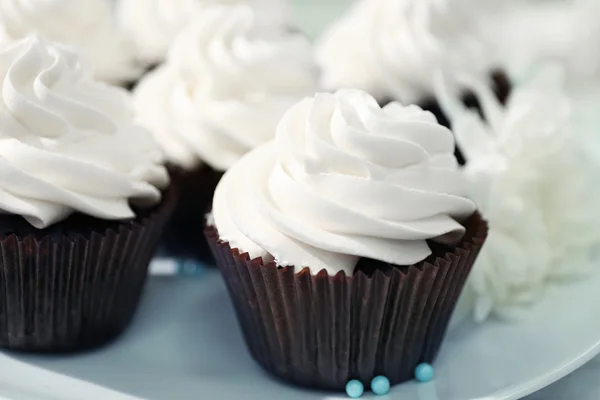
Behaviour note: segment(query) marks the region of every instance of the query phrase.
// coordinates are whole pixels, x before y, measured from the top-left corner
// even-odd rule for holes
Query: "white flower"
[[[571,101],[563,92],[561,71],[553,67],[544,69],[531,80],[515,88],[505,107],[497,101],[492,91],[485,83],[466,77],[459,78],[476,93],[483,109],[486,122],[476,111],[467,109],[447,89],[442,74],[437,75],[436,90],[438,99],[451,118],[457,142],[466,157],[467,163],[464,170],[471,182],[471,194],[490,226],[490,234],[468,282],[468,289],[475,293],[475,319],[481,321],[493,313],[503,316],[513,316],[540,298],[548,284],[559,279],[578,277],[589,271],[591,250],[600,242],[600,215],[594,202],[598,197],[600,171],[586,151],[586,136],[574,128]]]

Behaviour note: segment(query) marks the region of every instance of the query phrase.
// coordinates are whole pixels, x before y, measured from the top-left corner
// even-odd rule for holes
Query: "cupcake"
[[[318,80],[311,45],[305,37],[271,24],[264,24],[253,8],[246,5],[207,6],[175,40],[166,63],[145,77],[134,92],[135,105],[139,122],[152,131],[167,156],[175,184],[180,188],[180,201],[165,235],[165,250],[172,255],[210,260],[210,252],[203,239],[204,214],[209,210],[214,190],[222,174],[249,150],[273,138],[278,121],[288,108],[302,98],[315,92]]]
[[[4,46],[0,51],[0,115],[0,255],[0,347],[25,351],[75,351],[97,346],[107,342],[124,330],[134,315],[146,279],[148,266],[160,238],[162,229],[176,203],[159,148],[146,131],[134,125],[130,95],[122,89],[92,80],[91,69],[70,49],[33,36]]]
[[[256,10],[256,15],[264,20],[264,23],[279,26],[286,26],[290,24],[291,18],[291,12],[285,0],[155,0],[151,1],[145,0],[119,0],[117,7],[117,17],[118,23],[136,45],[138,60],[150,70],[165,61],[169,47],[177,35],[194,17],[205,5],[246,3]]]
[[[438,124],[433,114],[420,108],[392,102],[381,109],[372,96],[360,90],[342,90],[332,94],[319,94],[301,101],[286,113],[279,124],[275,140],[253,150],[227,171],[217,187],[206,234],[224,278],[251,355],[267,371],[288,382],[307,387],[340,390],[353,378],[366,383],[383,374],[393,384],[409,380],[418,364],[435,360],[456,302],[487,233],[487,225],[466,195],[468,188],[453,154],[454,140],[451,131]]]
[[[433,88],[433,75],[440,69],[450,76],[460,73],[466,73],[477,77],[493,87],[499,99],[504,102],[509,90],[509,84],[505,74],[498,70],[499,64],[487,36],[481,27],[491,13],[486,5],[467,0],[363,0],[357,3],[343,17],[324,33],[317,46],[316,58],[323,70],[323,85],[328,88],[358,88],[368,91],[376,97],[382,105],[394,99],[405,104],[416,104],[434,113],[441,124],[448,127],[448,121],[435,99]],[[467,106],[478,108],[478,103],[469,91],[454,82],[453,89],[460,94]],[[462,156],[458,153],[459,163],[463,163]]]
[[[142,69],[135,60],[135,48],[116,27],[113,21],[110,3],[104,0],[13,0],[8,2],[0,2],[0,44],[5,44],[22,39],[31,34],[36,33],[48,39],[74,46],[91,62],[96,79],[112,84],[128,87],[141,75]]]

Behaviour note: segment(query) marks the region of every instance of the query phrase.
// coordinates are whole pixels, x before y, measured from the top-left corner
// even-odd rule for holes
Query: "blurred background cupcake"
[[[433,114],[415,106],[404,106],[394,101],[381,109],[373,97],[360,90],[341,90],[333,94],[319,94],[303,100],[289,110],[279,124],[275,140],[253,150],[227,171],[217,187],[206,233],[231,296],[250,352],[263,368],[286,381],[313,388],[342,390],[350,378],[369,383],[376,375],[384,375],[393,384],[411,379],[417,364],[435,360],[451,315],[472,265],[487,234],[487,226],[467,196],[468,184],[454,157],[453,132],[437,123]]]
[[[136,46],[138,60],[149,70],[162,63],[166,60],[168,49],[177,35],[194,17],[205,5],[211,5],[246,4],[255,10],[255,16],[264,20],[265,25],[290,26],[292,22],[292,13],[285,0],[118,0],[116,13],[119,24]]]
[[[324,32],[317,45],[317,59],[323,70],[323,85],[328,88],[359,88],[367,91],[376,97],[382,105],[394,99],[405,104],[417,104],[434,113],[439,122],[448,127],[448,121],[435,99],[433,88],[433,74],[438,70],[442,70],[450,76],[457,72],[466,73],[478,77],[492,87],[500,100],[504,101],[509,91],[508,77],[499,68],[500,64],[496,50],[485,23],[498,10],[499,6],[490,6],[487,1],[456,0],[359,0],[337,21]],[[478,107],[477,101],[468,90],[457,83],[452,81],[452,89],[460,95],[469,107]],[[458,162],[463,163],[461,154],[457,152]]]
[[[167,62],[146,76],[134,91],[135,105],[139,122],[153,132],[167,156],[175,183],[181,190],[180,202],[165,235],[166,251],[171,254],[205,259],[211,255],[202,236],[204,217],[210,205],[215,187],[222,174],[248,151],[274,137],[277,123],[286,110],[304,96],[311,95],[317,90],[318,78],[311,45],[302,34],[291,31],[280,25],[270,23],[257,15],[257,10],[247,5],[212,5],[205,7],[175,40],[170,50]]]
[[[130,87],[139,77],[143,71],[135,60],[135,48],[116,27],[110,2],[103,0],[14,0],[0,3],[0,43],[9,43],[25,37],[34,32],[51,40],[72,45],[89,60],[93,68],[94,77],[99,80],[124,87]]]
[[[147,276],[148,265],[155,251],[164,225],[175,204],[175,193],[171,188],[160,150],[148,132],[133,124],[133,113],[130,96],[125,90],[94,81],[89,66],[70,49],[33,36],[3,46],[0,51],[0,82],[3,88],[0,98],[0,269],[3,283],[0,290],[0,346],[25,351],[73,351],[101,345],[122,332],[133,317]]]
[[[594,252],[600,243],[600,211],[596,205],[600,194],[600,163],[595,153],[597,131],[590,126],[584,128],[576,124],[575,102],[566,94],[564,84],[564,69],[556,65],[544,65],[529,79],[515,85],[505,107],[497,102],[488,88],[470,80],[464,80],[482,102],[486,123],[478,113],[466,109],[444,84],[437,87],[438,98],[452,121],[452,127],[466,157],[465,172],[472,196],[490,225],[489,237],[466,285],[472,300],[461,305],[470,308],[476,321],[483,321],[489,317],[516,318],[526,314],[526,310],[541,300],[550,285],[589,276],[595,269]]]

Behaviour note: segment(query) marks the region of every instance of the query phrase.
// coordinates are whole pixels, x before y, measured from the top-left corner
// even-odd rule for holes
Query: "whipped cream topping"
[[[152,131],[165,151],[170,162],[184,168],[191,169],[204,161],[216,170],[226,170],[248,151],[274,137],[277,123],[286,110],[300,99],[315,92],[318,84],[318,76],[310,43],[304,36],[273,25],[264,25],[251,7],[242,5],[208,7],[179,35],[171,48],[167,62],[143,79],[134,93],[136,110],[140,123]]]
[[[479,76],[488,76],[495,65],[494,55],[489,41],[485,39],[485,31],[480,27],[481,17],[488,6],[474,0],[362,0],[326,32],[317,47],[317,59],[323,70],[323,84],[329,88],[357,87],[368,91],[379,98],[392,98],[407,103],[417,103],[433,95],[433,74],[439,69],[449,72],[466,71]],[[461,88],[456,84],[455,92]]]
[[[273,258],[281,265],[308,266],[313,274],[325,269],[330,275],[342,271],[351,275],[360,256],[400,265],[409,265],[421,261],[432,253],[425,240],[458,241],[465,231],[457,221],[475,212],[475,204],[464,196],[468,189],[454,157],[454,139],[451,131],[438,124],[433,115],[415,106],[405,107],[395,101],[380,109],[374,98],[360,90],[343,90],[333,94],[319,94],[301,101],[287,112],[279,124],[275,141],[266,144],[251,152],[225,174],[216,191],[213,206],[213,220],[222,240],[254,257]]]
[[[110,3],[104,0],[9,0],[0,2],[0,44],[4,44],[21,39],[33,33],[37,33],[51,40],[61,42],[75,46],[81,53],[89,59],[94,69],[95,78],[111,83],[121,83],[137,78],[141,73],[141,69],[134,61],[134,47],[117,29],[113,21]]]
[[[124,219],[136,217],[128,202],[146,206],[154,205],[162,199],[160,189],[165,187],[169,181],[159,148],[147,131],[133,125],[133,113],[130,96],[122,89],[93,81],[90,69],[68,48],[32,36],[2,48],[0,57],[0,212],[21,215],[36,228],[43,228],[62,220],[76,211],[104,219]]]
[[[484,109],[485,121],[477,112],[464,108],[459,98],[450,94],[441,77],[437,81],[438,99],[451,119],[454,133],[467,161],[465,173],[470,182],[471,194],[490,226],[490,231],[486,242],[468,280],[467,288],[474,293],[474,318],[480,322],[492,314],[504,317],[520,316],[527,307],[540,299],[549,284],[569,278],[579,277],[589,271],[591,253],[600,241],[600,212],[596,204],[600,194],[600,169],[597,162],[587,152],[589,136],[576,128],[572,116],[572,100],[564,94],[560,69],[546,67],[531,80],[515,88],[505,107],[499,104],[491,90],[482,82],[464,76],[462,81],[476,93]]]
[[[147,63],[158,63],[164,61],[169,46],[179,32],[193,19],[194,15],[200,12],[206,5],[245,3],[254,8],[260,18],[264,19],[265,23],[278,26],[288,25],[292,19],[290,10],[286,2],[279,0],[122,0],[118,3],[117,16],[119,23],[128,34],[136,45],[138,50],[138,57]]]

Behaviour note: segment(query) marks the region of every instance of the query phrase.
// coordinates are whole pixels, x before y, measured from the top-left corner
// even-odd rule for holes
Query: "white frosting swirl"
[[[203,161],[218,170],[226,170],[250,149],[273,138],[278,121],[287,109],[301,98],[315,92],[318,80],[310,43],[302,35],[269,25],[263,25],[255,16],[254,9],[242,5],[209,7],[182,32],[173,45],[166,64],[144,79],[135,91],[135,104],[140,123],[152,130],[172,163],[189,169]]]
[[[89,59],[94,69],[95,78],[111,83],[121,83],[138,77],[141,73],[141,68],[135,64],[135,48],[117,29],[113,22],[110,4],[104,0],[6,0],[0,2],[0,43],[6,43],[21,39],[33,33],[37,33],[51,40],[66,43],[77,47],[79,51]]]
[[[541,70],[531,81],[515,87],[505,107],[499,104],[491,90],[484,84],[471,78],[463,80],[478,96],[485,112],[485,122],[478,112],[464,108],[459,98],[448,94],[439,80],[438,96],[452,122],[454,132],[467,161],[465,171],[471,187],[471,194],[490,226],[489,236],[471,273],[467,286],[475,294],[474,315],[476,320],[484,320],[491,314],[512,317],[520,315],[524,309],[539,300],[549,285],[567,278],[573,278],[589,272],[591,254],[600,242],[600,213],[596,202],[600,195],[600,169],[598,163],[587,152],[589,138],[581,127],[576,129],[572,116],[572,101],[563,92],[562,79],[555,68]]]
[[[147,131],[133,125],[133,114],[129,95],[123,89],[92,81],[90,69],[79,60],[76,54],[61,46],[45,42],[35,37],[29,37],[5,47],[0,52],[0,211],[21,215],[37,228],[43,228],[61,220],[76,211],[104,219],[127,219],[135,216],[129,205],[130,200],[147,206],[160,202],[162,188],[169,184],[166,169],[161,164],[161,153]]]
[[[117,16],[120,24],[129,35],[137,46],[140,59],[148,63],[155,63],[162,62],[166,56],[169,46],[178,33],[184,28],[189,21],[207,5],[218,4],[225,4],[246,3],[256,9],[259,16],[264,19],[266,23],[274,25],[288,25],[291,20],[291,13],[287,3],[281,0],[122,0],[118,3]]]
[[[481,1],[465,0],[362,0],[326,32],[317,47],[317,59],[323,70],[323,82],[326,87],[359,87],[381,98],[388,97],[399,100],[406,104],[418,102],[433,95],[433,74],[437,70],[469,72],[481,76],[488,76],[494,65],[493,55],[478,22],[484,8]]]
[[[400,265],[409,265],[421,261],[431,254],[426,239],[457,240],[465,230],[455,219],[466,218],[475,211],[474,203],[465,197],[466,181],[458,169],[454,154],[454,139],[451,131],[438,124],[433,115],[415,106],[406,107],[394,102],[381,109],[373,97],[359,90],[348,90],[330,94],[320,94],[302,101],[288,111],[279,125],[275,142],[264,145],[245,157],[225,174],[216,191],[213,206],[214,222],[222,239],[253,257],[273,257],[281,265],[308,266],[313,274],[325,269],[332,275],[342,270],[351,275],[360,256]]]

